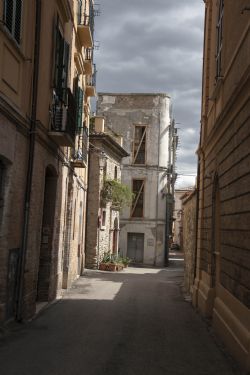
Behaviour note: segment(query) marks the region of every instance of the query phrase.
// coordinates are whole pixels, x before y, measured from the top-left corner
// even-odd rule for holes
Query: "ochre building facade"
[[[46,303],[60,296],[62,288],[68,288],[84,267],[84,248],[85,238],[84,227],[86,212],[88,131],[90,107],[90,96],[95,95],[94,78],[94,68],[92,63],[94,10],[92,1],[66,1],[46,0],[8,1],[0,1],[0,144],[0,322],[15,318],[20,320],[32,317],[41,303]]]
[[[201,136],[199,151],[199,178],[198,182],[199,192],[199,208],[198,243],[196,276],[193,294],[193,302],[204,315],[211,318],[213,326],[234,356],[240,361],[244,368],[250,370],[250,241],[250,152],[250,14],[249,3],[244,0],[231,1],[215,0],[206,0],[203,81]]]

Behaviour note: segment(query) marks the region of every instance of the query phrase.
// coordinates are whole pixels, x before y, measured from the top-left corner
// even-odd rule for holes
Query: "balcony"
[[[86,75],[92,75],[93,71],[93,49],[91,48],[87,48],[85,52],[84,66],[84,70]]]
[[[96,95],[96,68],[94,63],[94,70],[92,75],[91,76],[87,76],[86,81],[86,92],[85,90],[86,96],[92,97]]]
[[[74,168],[86,168],[87,166],[88,146],[88,128],[85,126],[82,127],[81,132],[78,139],[78,148],[75,153],[73,159],[71,163]]]
[[[88,48],[92,48],[93,46],[94,30],[94,12],[93,5],[91,0],[89,0],[89,6],[87,10],[87,4],[86,0],[78,0],[78,19],[77,32],[82,46]]]
[[[52,106],[51,117],[51,129],[49,132],[49,136],[60,146],[64,146],[73,147],[75,146],[76,126],[76,104],[75,99],[69,88],[66,91],[66,99],[65,103],[57,99],[56,95],[54,95],[54,102]]]

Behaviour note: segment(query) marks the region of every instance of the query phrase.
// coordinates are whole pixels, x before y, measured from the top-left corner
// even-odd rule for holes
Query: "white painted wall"
[[[128,233],[144,233],[144,264],[160,266],[164,265],[165,239],[166,200],[163,194],[166,183],[166,179],[165,175],[168,164],[168,127],[170,123],[170,116],[169,111],[170,103],[170,99],[167,95],[161,94],[123,94],[100,94],[97,107],[98,115],[103,115],[106,120],[106,124],[116,132],[123,135],[124,139],[124,147],[131,155],[123,160],[121,174],[122,172],[122,182],[132,188],[132,178],[145,179],[144,202],[144,218],[130,218],[130,207],[123,210],[120,216],[120,228],[121,226],[119,246],[120,251],[123,255],[127,255],[127,243]],[[133,147],[134,125],[147,125],[146,162],[146,166],[136,166],[132,165],[132,155]]]

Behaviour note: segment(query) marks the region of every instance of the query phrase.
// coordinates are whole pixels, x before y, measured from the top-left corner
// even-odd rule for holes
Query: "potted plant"
[[[106,253],[104,253],[103,257],[99,265],[99,269],[105,271],[110,271],[114,272],[115,271],[119,271],[123,269],[123,264],[120,260],[120,257],[117,256],[108,252]]]
[[[128,257],[122,257],[121,260],[123,264],[124,268],[127,268],[129,264],[131,261],[132,260]]]

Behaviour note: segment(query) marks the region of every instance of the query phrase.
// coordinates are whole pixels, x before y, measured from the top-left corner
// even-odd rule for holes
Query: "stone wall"
[[[183,241],[184,263],[184,288],[185,292],[189,294],[191,290],[194,281],[195,271],[195,263],[196,257],[195,259],[196,245],[196,215],[197,199],[197,195],[196,191],[194,191],[189,193],[189,196],[183,199],[182,205],[183,213]]]
[[[102,260],[104,253],[113,252],[113,235],[115,218],[117,218],[118,226],[119,229],[119,212],[114,208],[110,202],[102,203],[100,197],[104,179],[115,179],[115,167],[117,172],[117,180],[120,181],[121,175],[120,162],[121,158],[109,149],[103,140],[92,139],[90,135],[91,143],[94,147],[90,152],[89,167],[89,191],[87,201],[87,215],[86,238],[86,268],[97,268],[99,262]],[[99,163],[100,154],[98,150],[104,151],[107,157],[105,169],[100,168]],[[105,224],[102,220],[105,213]]]

